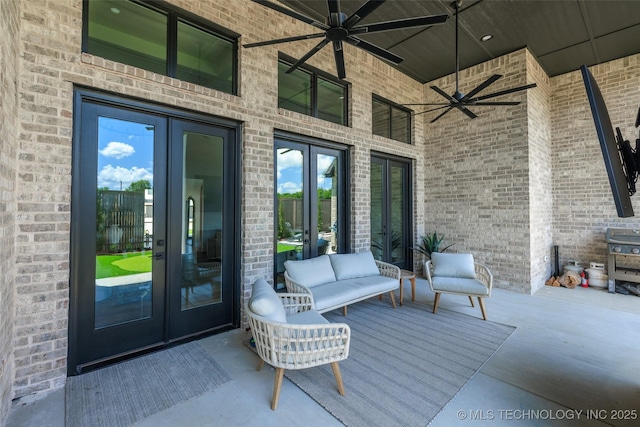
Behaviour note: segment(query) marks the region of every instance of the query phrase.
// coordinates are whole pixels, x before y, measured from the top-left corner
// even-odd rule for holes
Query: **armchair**
[[[433,313],[437,312],[440,296],[443,293],[462,295],[468,296],[472,306],[475,307],[473,297],[477,297],[484,321],[487,319],[483,298],[489,298],[492,290],[492,275],[490,271],[485,265],[475,262],[471,254],[456,254],[432,253],[431,259],[425,263],[424,271],[431,289],[435,294]]]
[[[312,295],[296,293],[276,293],[264,279],[259,279],[254,283],[252,295],[245,306],[257,352],[261,359],[257,369],[260,370],[266,362],[276,369],[271,407],[274,411],[277,407],[285,369],[304,369],[330,363],[337,383],[338,391],[343,396],[345,392],[338,362],[348,357],[350,341],[350,327],[343,323],[330,323],[315,310]]]

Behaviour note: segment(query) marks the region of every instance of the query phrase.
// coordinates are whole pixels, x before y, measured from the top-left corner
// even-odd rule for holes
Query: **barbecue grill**
[[[640,229],[608,228],[606,235],[606,240],[608,244],[608,265],[609,291],[612,292],[615,287],[615,280],[622,280],[635,283],[640,283],[640,270],[621,267],[617,266],[617,257],[640,257]]]

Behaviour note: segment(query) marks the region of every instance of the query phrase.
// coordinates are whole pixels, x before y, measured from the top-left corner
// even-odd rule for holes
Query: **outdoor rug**
[[[188,343],[146,355],[80,375],[67,378],[66,389],[66,426],[72,427],[129,426],[143,419],[183,401],[197,396],[232,380],[196,340]]]
[[[393,310],[387,298],[373,298],[350,306],[346,318],[339,309],[322,315],[331,322],[346,323],[351,327],[351,341],[349,358],[339,363],[345,388],[346,396],[339,395],[330,365],[295,371],[284,371],[287,377],[346,426],[426,426],[474,375],[514,331],[515,327],[503,325],[442,309],[436,315],[432,314],[432,305],[407,301]]]

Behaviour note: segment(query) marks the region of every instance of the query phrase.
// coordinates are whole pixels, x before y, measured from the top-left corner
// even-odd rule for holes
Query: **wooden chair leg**
[[[274,410],[277,408],[280,393],[283,377],[284,372],[284,368],[276,368],[275,378],[274,383],[273,397],[272,398],[271,409]]]
[[[260,361],[257,367],[257,371],[259,371],[263,368],[265,361],[261,359],[260,360]]]
[[[416,283],[416,281],[415,277],[411,279],[412,293],[412,301],[415,301]]]
[[[437,311],[438,306],[441,293],[435,293],[435,298],[434,302],[433,313],[435,314]]]
[[[396,308],[395,297],[394,298],[394,293],[395,292],[391,291],[389,292],[392,305],[394,309]]]
[[[345,392],[342,378],[338,363],[339,362],[332,362],[331,365],[337,384],[338,388],[339,394],[343,396],[345,395]]]
[[[485,320],[487,320],[486,312],[485,309],[484,302],[481,297],[478,297],[478,301],[480,306],[484,321]]]
[[[404,285],[403,280],[402,278],[399,279],[400,285],[400,293],[399,291],[400,296],[400,300],[399,302],[402,307],[403,303],[403,289]]]
[[[474,301],[472,296],[469,296],[469,299],[472,307],[475,307]]]
[[[343,316],[347,316],[347,306],[345,306],[347,305],[343,306]]]

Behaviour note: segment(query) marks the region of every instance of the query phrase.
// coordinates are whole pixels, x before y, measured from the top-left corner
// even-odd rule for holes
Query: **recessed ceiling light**
[[[110,11],[115,14],[120,14],[120,10],[118,8],[114,7],[110,8]]]
[[[481,41],[484,42],[491,40],[493,37],[494,36],[490,34],[486,34],[488,35],[485,35],[481,37]]]

